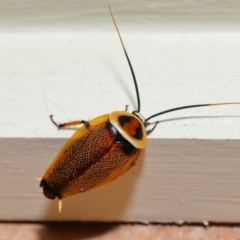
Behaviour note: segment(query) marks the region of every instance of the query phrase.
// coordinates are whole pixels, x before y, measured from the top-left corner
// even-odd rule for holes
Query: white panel
[[[87,120],[99,115],[117,110],[123,110],[128,103],[130,112],[136,108],[136,97],[131,75],[105,1],[10,1],[1,1],[0,18],[0,163],[0,199],[0,220],[121,220],[144,221],[208,221],[239,222],[239,173],[240,105],[231,106],[191,109],[177,112],[157,118],[161,123],[150,137],[149,145],[136,167],[128,174],[107,187],[64,200],[63,213],[58,215],[56,203],[45,199],[33,178],[41,177],[48,165],[60,148],[62,143],[72,134],[72,130],[58,131],[49,120],[49,115],[53,114],[56,121],[62,122],[81,118]],[[239,31],[240,5],[239,1],[137,1],[110,1],[111,5],[136,74],[141,96],[141,112],[146,117],[163,110],[184,105],[214,102],[240,101],[239,93],[240,87],[240,35]]]
[[[82,118],[87,120],[99,115],[113,111],[125,109],[126,104],[130,105],[129,110],[131,111],[136,108],[136,98],[132,78],[127,63],[116,34],[113,27],[113,33],[96,34],[66,33],[59,34],[41,33],[15,33],[1,34],[0,50],[1,80],[0,96],[1,127],[0,137],[57,137],[71,135],[67,130],[62,136],[50,122],[48,116],[53,113],[57,121],[65,121]],[[166,109],[184,105],[223,101],[240,101],[239,95],[240,83],[239,79],[240,73],[240,33],[185,33],[148,33],[123,34],[124,39],[138,80],[142,103],[142,115],[147,116]],[[158,119],[168,120],[155,131],[151,137],[158,138],[197,138],[214,139],[239,138],[240,126],[239,122],[240,106],[227,106],[196,109],[190,109],[166,115]]]

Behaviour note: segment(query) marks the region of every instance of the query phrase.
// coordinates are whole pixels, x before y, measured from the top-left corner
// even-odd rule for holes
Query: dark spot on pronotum
[[[122,126],[124,126],[124,124],[132,122],[131,121],[132,117],[126,116],[119,116],[119,118],[118,118],[121,125]]]
[[[141,140],[143,137],[143,133],[141,125],[138,125],[140,126],[136,128],[136,133],[132,136],[135,138]]]

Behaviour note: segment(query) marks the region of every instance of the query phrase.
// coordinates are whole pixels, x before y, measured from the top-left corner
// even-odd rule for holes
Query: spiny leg
[[[159,122],[157,122],[159,121],[155,122],[154,126],[149,130],[146,131],[147,135],[150,135],[154,130]],[[148,123],[148,125],[149,125],[149,124]]]
[[[86,124],[84,125],[88,126],[88,121],[82,120],[80,120],[72,121],[60,124],[56,123],[53,119],[53,115],[50,115],[50,118],[52,122],[59,130],[63,128],[70,127],[82,124]]]

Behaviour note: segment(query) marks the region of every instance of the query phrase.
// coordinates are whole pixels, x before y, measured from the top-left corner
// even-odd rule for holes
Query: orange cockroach
[[[47,198],[52,199],[59,198],[59,211],[61,211],[61,199],[65,198],[72,195],[102,186],[116,179],[128,171],[136,162],[142,150],[146,147],[147,141],[147,137],[156,127],[158,122],[154,123],[153,127],[149,129],[150,124],[149,120],[160,115],[171,112],[189,108],[203,107],[232,104],[240,104],[240,102],[231,102],[207,104],[200,104],[184,106],[171,109],[157,113],[145,119],[140,115],[140,100],[138,87],[135,75],[133,69],[111,10],[109,5],[110,13],[118,34],[131,71],[136,92],[138,105],[137,109],[131,113],[124,111],[115,111],[95,118],[89,121],[82,120],[58,124],[53,119],[53,115],[50,116],[51,120],[59,129],[80,124],[82,125],[72,136],[63,147],[49,167],[41,180],[40,187],[43,187],[43,193]]]

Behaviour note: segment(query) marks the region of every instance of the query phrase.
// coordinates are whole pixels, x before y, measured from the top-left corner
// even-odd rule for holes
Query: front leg
[[[70,127],[77,125],[83,124],[87,126],[88,128],[89,124],[88,121],[82,120],[71,121],[69,122],[59,124],[54,121],[53,119],[53,115],[50,115],[50,118],[52,122],[59,130],[63,128]]]

